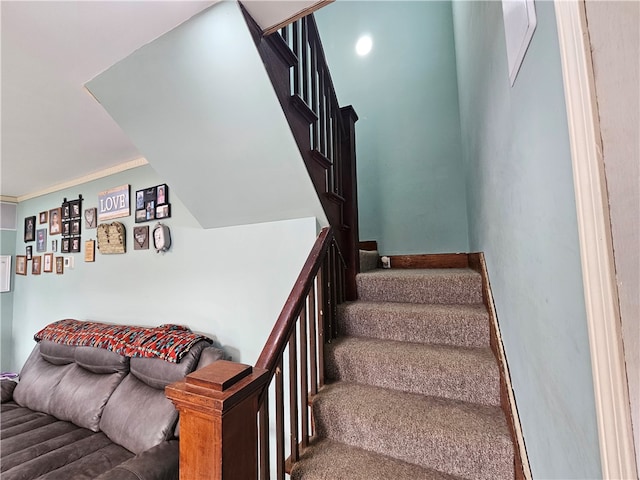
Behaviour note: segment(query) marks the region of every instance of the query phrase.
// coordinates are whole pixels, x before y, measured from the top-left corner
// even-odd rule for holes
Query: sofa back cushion
[[[100,419],[107,401],[129,370],[129,359],[120,355],[100,348],[86,347],[70,347],[43,340],[35,348],[21,372],[21,379],[14,393],[14,399],[22,406],[52,415],[61,420],[65,420],[93,431],[99,431]]]
[[[209,342],[201,341],[194,345],[179,363],[170,363],[162,359],[144,358],[132,358],[130,364],[131,372],[117,388],[109,400],[104,410],[100,424],[100,428],[112,441],[121,445],[136,454],[140,453],[172,437],[178,414],[172,402],[165,397],[164,386],[181,379],[196,368],[202,350],[209,346]]]

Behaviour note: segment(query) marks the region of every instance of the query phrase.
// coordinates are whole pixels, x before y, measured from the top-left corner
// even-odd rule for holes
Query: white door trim
[[[555,8],[562,64],[571,150],[585,300],[588,326],[603,479],[637,479],[627,381],[625,368],[612,246],[607,194],[598,115],[584,0],[555,0]]]

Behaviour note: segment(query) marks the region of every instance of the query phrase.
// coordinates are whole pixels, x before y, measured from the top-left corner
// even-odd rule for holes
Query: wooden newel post
[[[268,379],[268,371],[224,360],[220,360],[190,374],[182,381],[174,383],[166,387],[165,394],[174,403],[180,414],[180,480],[221,480],[225,479],[244,480],[256,480],[258,467],[257,452],[258,435],[257,426],[258,398]]]
[[[357,293],[355,276],[359,271],[359,252],[358,248],[359,234],[356,157],[355,124],[358,120],[358,116],[352,106],[347,106],[340,109],[346,135],[341,145],[343,158],[342,169],[343,167],[342,178],[344,183],[343,194],[345,200],[343,214],[343,223],[349,227],[345,234],[345,246],[343,252],[347,264],[346,295],[346,300],[357,300]]]

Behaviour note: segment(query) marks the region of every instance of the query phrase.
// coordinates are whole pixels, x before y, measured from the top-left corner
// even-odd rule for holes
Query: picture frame
[[[163,205],[169,203],[169,190],[167,184],[160,184],[155,187],[156,195],[155,199],[156,205]]]
[[[136,223],[140,223],[146,221],[146,210],[143,208],[144,209],[136,210],[136,214],[135,219]]]
[[[51,240],[51,248],[52,252],[57,252],[58,248],[58,241],[56,238],[55,240]]]
[[[12,255],[0,255],[0,293],[5,292],[11,292],[11,277]]]
[[[81,231],[81,220],[82,219],[78,218],[70,221],[70,234],[73,235],[80,235]]]
[[[41,229],[37,229],[36,235],[37,239],[36,244],[36,251],[39,252],[45,252],[47,248],[47,231],[46,227]]]
[[[44,255],[43,264],[43,271],[46,272],[52,272],[53,270],[53,253],[47,253]]]
[[[93,229],[97,228],[97,208],[90,208],[84,210],[85,228],[87,229]]]
[[[39,213],[39,224],[49,223],[48,222],[48,211],[44,211]]]
[[[55,257],[56,270],[56,274],[63,274],[64,272],[64,257],[60,256]]]
[[[32,260],[32,275],[40,275],[41,273],[41,267],[42,257],[40,256],[34,256]]]
[[[33,248],[30,244],[29,246],[26,246],[26,260],[28,261],[32,259],[33,255]]]
[[[70,247],[71,243],[70,238],[64,238],[62,239],[61,248],[61,252],[64,253],[70,253]]]
[[[71,221],[69,220],[64,220],[62,223],[62,235],[65,236],[69,236],[71,231]]]
[[[62,230],[62,209],[60,207],[49,210],[49,235],[56,235],[61,234]]]
[[[15,273],[18,275],[27,275],[27,257],[22,255],[16,255],[16,260]]]
[[[70,217],[70,203],[66,201],[65,200],[62,204],[61,208],[62,214],[62,219],[69,219]]]
[[[69,202],[70,210],[70,218],[77,218],[81,217],[81,198],[79,198]]]
[[[77,253],[81,251],[80,237],[71,237],[71,242],[70,251],[73,253]]]
[[[165,204],[163,205],[158,205],[156,208],[155,218],[157,219],[161,219],[168,218],[171,216],[170,204]]]
[[[131,212],[130,207],[130,184],[125,184],[98,193],[97,223],[103,222],[106,220],[130,216]]]
[[[139,226],[133,228],[134,250],[149,250],[149,226]]]
[[[95,262],[95,240],[91,239],[86,241],[85,242],[85,252],[84,261],[87,262]]]
[[[36,220],[36,216],[30,216],[25,218],[24,223],[24,243],[35,241]]]

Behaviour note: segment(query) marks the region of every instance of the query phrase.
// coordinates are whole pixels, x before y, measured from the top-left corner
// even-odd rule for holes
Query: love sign
[[[130,190],[130,185],[127,184],[98,193],[98,220],[102,221],[110,219],[128,216],[130,215],[130,200],[129,196]]]

